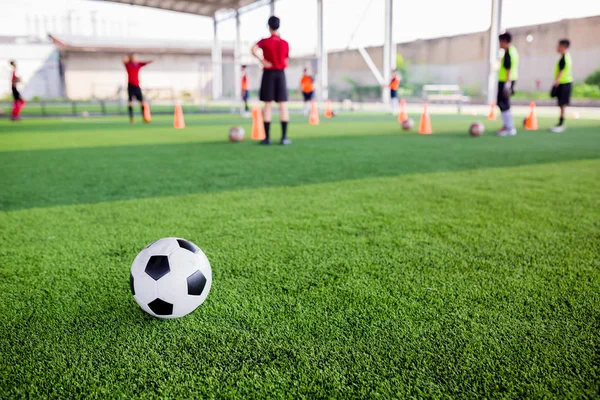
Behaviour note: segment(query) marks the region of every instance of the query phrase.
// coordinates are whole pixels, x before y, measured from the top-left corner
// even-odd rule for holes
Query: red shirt
[[[249,90],[249,84],[247,75],[243,75],[242,78],[241,82],[241,86],[242,90]]]
[[[264,59],[272,64],[272,67],[263,69],[279,70],[283,70],[287,67],[287,63],[289,55],[289,46],[287,41],[276,35],[273,35],[268,38],[264,38],[257,43],[257,46],[263,50],[263,55]]]
[[[12,87],[16,87],[19,80],[16,74],[16,71],[13,70],[12,75],[11,81],[12,85]]]
[[[128,62],[124,64],[127,72],[128,78],[128,83],[135,86],[139,86],[139,72],[141,68],[148,64],[148,62],[138,62],[134,63],[132,62]]]

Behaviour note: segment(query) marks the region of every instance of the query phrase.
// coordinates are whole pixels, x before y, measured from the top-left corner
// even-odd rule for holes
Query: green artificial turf
[[[172,130],[170,118],[157,117],[152,125],[129,126],[123,118],[0,122],[0,397],[9,398],[279,398],[451,398],[594,398],[600,396],[600,128],[598,120],[570,121],[567,133],[521,132],[514,138],[501,138],[490,134],[498,123],[487,123],[488,134],[474,139],[464,133],[472,117],[433,116],[434,136],[400,132],[393,116],[345,114],[314,127],[296,117],[289,126],[294,145],[262,147],[248,141],[237,145],[225,142],[228,127],[239,123],[250,132],[250,122],[234,116],[189,116],[186,130]],[[138,251],[153,240],[169,236],[185,237],[202,247],[213,267],[213,286],[207,301],[191,315],[177,320],[153,320],[136,305],[129,291],[129,267]],[[542,128],[555,121],[540,119]],[[274,123],[273,134],[277,139],[280,128]]]

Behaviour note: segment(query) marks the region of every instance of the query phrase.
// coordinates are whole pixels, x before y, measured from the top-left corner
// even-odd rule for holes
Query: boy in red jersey
[[[260,100],[264,102],[264,125],[266,137],[261,143],[266,145],[270,144],[270,125],[272,117],[272,102],[274,101],[279,104],[282,133],[281,144],[286,145],[291,144],[291,140],[287,136],[287,128],[289,120],[289,112],[287,103],[288,97],[285,73],[285,69],[287,66],[289,54],[289,46],[287,42],[280,37],[278,30],[280,26],[280,19],[272,15],[268,21],[269,30],[272,36],[261,40],[252,48],[252,53],[261,63],[264,67],[260,91]],[[259,56],[258,49],[262,49],[263,56]]]
[[[20,82],[20,78],[16,75],[16,62],[11,59],[10,64],[13,69],[11,79],[11,86],[13,98],[13,107],[11,115],[11,120],[16,121],[20,121],[20,113],[22,109],[25,104],[25,102],[22,98],[20,93],[17,88],[17,84]]]
[[[244,103],[244,108],[246,115],[249,111],[248,101],[249,95],[249,81],[247,73],[247,69],[246,65],[242,66],[241,88],[241,96]]]
[[[143,97],[139,81],[139,70],[143,67],[153,61],[137,61],[137,56],[133,53],[123,59],[124,65],[127,72],[128,80],[128,108],[130,123],[134,124],[133,107],[133,98],[136,98],[140,103],[142,116],[144,116],[144,106]]]

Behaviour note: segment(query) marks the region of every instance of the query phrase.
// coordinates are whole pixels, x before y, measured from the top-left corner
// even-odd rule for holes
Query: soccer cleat
[[[130,124],[135,124],[135,122],[134,118],[130,118]]]
[[[558,126],[551,127],[550,131],[554,133],[560,133],[565,132],[566,128],[566,126],[564,125],[556,125]]]
[[[498,136],[506,137],[509,136],[514,136],[517,134],[517,130],[515,128],[511,128],[509,129],[501,129],[501,130],[497,132]]]
[[[282,138],[281,142],[279,143],[282,145],[290,145],[292,143],[291,139],[287,138]]]
[[[271,144],[270,139],[266,138],[268,139],[264,139],[259,142],[259,145],[269,145]]]

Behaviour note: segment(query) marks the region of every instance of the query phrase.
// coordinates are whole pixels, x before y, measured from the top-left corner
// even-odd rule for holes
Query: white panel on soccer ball
[[[145,305],[156,299],[158,297],[157,290],[156,282],[153,278],[146,274],[142,273],[134,277],[134,283],[133,287],[135,292],[134,297],[140,305],[144,304]]]
[[[171,254],[175,250],[180,248],[176,238],[164,238],[159,240],[158,240],[150,245],[147,249],[154,255],[167,255]]]
[[[171,267],[172,271],[176,271],[177,274],[181,274],[184,279],[198,269],[199,260],[196,254],[188,250],[183,248],[179,248],[171,253],[169,256],[169,263]]]
[[[178,273],[172,269],[169,273],[157,281],[157,294],[160,299],[174,305],[175,310],[179,301],[187,295],[187,282],[184,276]]]
[[[144,249],[137,255],[132,264],[131,271],[131,275],[135,277],[143,273],[145,269],[152,254],[148,249]]]

